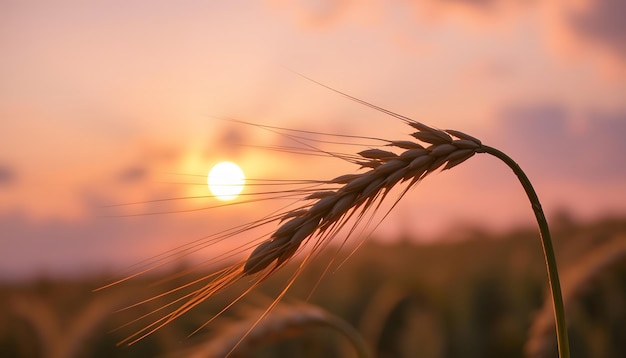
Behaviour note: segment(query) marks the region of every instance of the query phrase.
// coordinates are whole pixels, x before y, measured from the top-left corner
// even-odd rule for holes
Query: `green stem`
[[[484,145],[477,151],[490,154],[500,159],[510,167],[519,179],[529,199],[540,229],[540,234],[548,276],[549,285],[551,290],[554,313],[555,317],[557,341],[560,358],[570,358],[567,328],[564,307],[559,278],[557,269],[557,265],[548,224],[537,195],[530,181],[517,163],[511,158],[499,150],[492,147]]]

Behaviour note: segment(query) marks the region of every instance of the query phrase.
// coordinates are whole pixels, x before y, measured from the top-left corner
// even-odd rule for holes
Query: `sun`
[[[234,200],[243,190],[245,182],[245,176],[243,170],[235,163],[226,161],[216,164],[209,172],[207,180],[208,186],[212,194],[218,199],[224,201]]]

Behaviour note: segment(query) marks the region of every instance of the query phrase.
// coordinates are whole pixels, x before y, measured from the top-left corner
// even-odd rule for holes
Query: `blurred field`
[[[467,229],[465,241],[442,240],[432,244],[411,245],[409,237],[394,244],[380,244],[370,240],[337,269],[337,263],[318,285],[308,301],[342,318],[358,329],[378,357],[524,357],[531,341],[550,356],[555,356],[553,328],[542,333],[541,327],[534,327],[535,338],[530,338],[531,326],[540,325],[537,318],[546,299],[547,281],[538,233],[533,227],[498,235]],[[124,338],[147,321],[112,332],[116,328],[167,302],[165,297],[149,303],[146,308],[115,313],[118,309],[188,281],[177,279],[159,283],[160,277],[137,279],[128,284],[98,292],[91,291],[106,282],[102,277],[73,281],[44,279],[20,284],[3,284],[0,291],[0,357],[131,357],[178,356],[192,352],[226,329],[235,320],[246,320],[244,307],[265,307],[287,281],[294,268],[289,267],[274,276],[230,312],[188,339],[188,334],[211,317],[226,302],[234,298],[226,292],[135,345],[117,347],[116,342]],[[626,352],[626,219],[608,219],[582,225],[563,218],[552,223],[568,318],[573,357],[623,357]],[[239,355],[249,357],[330,357],[351,356],[350,347],[345,339],[332,330],[319,327],[275,327],[270,335],[251,344]],[[333,253],[328,256],[319,258],[296,282],[285,299],[288,308],[292,301],[307,300]],[[349,252],[342,252],[336,261],[340,262]]]

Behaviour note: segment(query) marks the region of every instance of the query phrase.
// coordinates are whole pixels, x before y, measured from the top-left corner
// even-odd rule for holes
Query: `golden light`
[[[208,174],[207,183],[212,194],[219,200],[226,201],[235,199],[243,190],[245,182],[245,176],[243,171],[237,164],[230,162],[220,162],[213,167]]]

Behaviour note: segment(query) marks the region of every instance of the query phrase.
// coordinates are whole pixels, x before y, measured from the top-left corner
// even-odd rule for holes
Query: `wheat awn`
[[[478,153],[485,153],[495,156],[511,168],[520,181],[529,199],[539,226],[550,288],[552,293],[559,353],[561,357],[569,357],[569,349],[559,280],[549,228],[539,201],[530,181],[515,161],[497,149],[483,144],[480,140],[460,131],[437,129],[348,95],[317,82],[315,82],[354,101],[397,118],[415,130],[411,135],[414,140],[387,140],[368,137],[352,137],[364,139],[373,139],[385,143],[386,149],[372,148],[361,151],[355,155],[322,151],[303,142],[295,131],[285,135],[309,149],[308,154],[325,154],[353,163],[368,171],[363,173],[343,175],[327,181],[310,181],[311,186],[300,191],[287,193],[286,197],[299,197],[307,203],[283,212],[273,213],[257,221],[231,229],[208,238],[204,241],[184,246],[181,250],[184,254],[231,236],[275,222],[283,223],[266,239],[261,238],[253,243],[242,247],[231,255],[248,251],[252,245],[257,245],[246,259],[186,285],[199,284],[199,288],[173,301],[180,305],[129,337],[123,343],[132,344],[171,322],[210,297],[231,286],[245,277],[253,277],[252,285],[219,312],[217,316],[231,307],[262,281],[290,261],[303,245],[311,243],[310,251],[267,312],[281,299],[310,259],[328,244],[351,219],[360,224],[367,214],[378,209],[393,187],[402,183],[408,183],[394,203],[392,209],[410,188],[438,169],[447,170],[459,165]],[[277,127],[259,126],[271,131],[279,132],[286,129]],[[167,255],[155,259],[159,266],[168,259]],[[162,295],[177,293],[181,288],[168,291]],[[354,233],[355,225],[348,231],[348,236]],[[131,277],[153,269],[149,267]],[[287,152],[295,148],[281,148]],[[402,150],[399,154],[391,150]],[[326,186],[319,190],[318,185]]]

